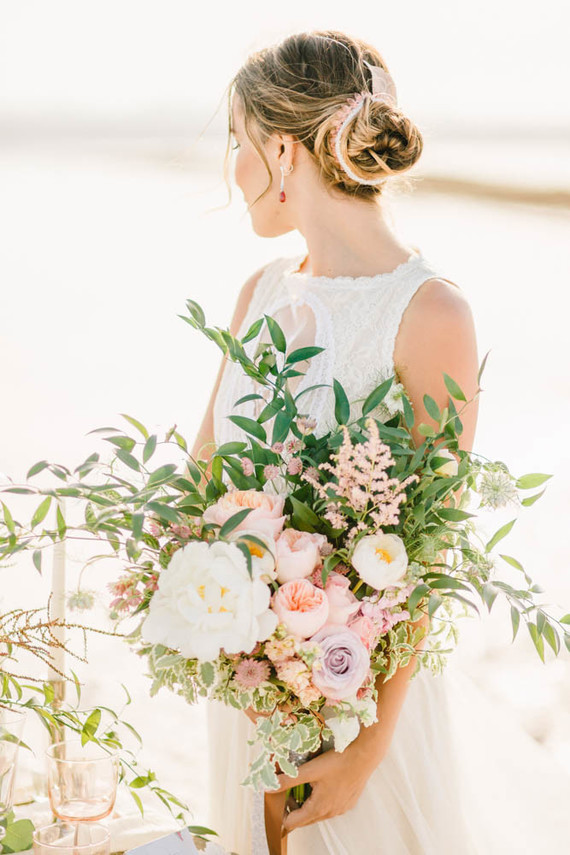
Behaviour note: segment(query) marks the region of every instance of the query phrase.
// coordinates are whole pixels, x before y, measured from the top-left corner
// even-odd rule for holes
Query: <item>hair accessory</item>
[[[286,197],[284,189],[284,176],[290,174],[293,170],[293,164],[291,164],[287,172],[284,171],[284,167],[282,165],[280,166],[281,174],[281,179],[279,199],[280,202],[286,202]]]
[[[390,74],[380,67],[370,65],[367,61],[363,63],[370,69],[372,77],[372,92],[365,90],[359,93],[354,93],[338,112],[338,121],[331,135],[331,142],[337,160],[345,172],[357,183],[368,185],[375,185],[385,182],[385,177],[374,179],[363,179],[351,170],[341,154],[340,143],[342,133],[347,125],[360,110],[366,98],[371,102],[383,102],[388,103],[395,107],[397,103],[396,89],[394,81]]]

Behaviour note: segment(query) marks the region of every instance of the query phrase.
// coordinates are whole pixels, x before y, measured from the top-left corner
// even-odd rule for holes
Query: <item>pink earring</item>
[[[286,197],[284,189],[284,177],[292,172],[293,168],[293,164],[291,164],[286,174],[283,166],[280,166],[281,174],[281,179],[279,199],[283,204],[286,200]]]

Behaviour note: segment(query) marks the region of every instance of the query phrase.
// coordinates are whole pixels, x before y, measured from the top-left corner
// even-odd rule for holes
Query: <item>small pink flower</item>
[[[255,471],[253,461],[246,457],[242,457],[240,461],[244,475],[248,477],[253,475]]]
[[[158,574],[152,574],[150,578],[146,581],[145,586],[145,591],[156,591],[158,588]]]
[[[282,453],[284,449],[284,444],[281,442],[276,442],[271,446],[271,450],[275,453],[278,454],[282,454]]]
[[[301,459],[297,457],[293,457],[289,462],[287,466],[287,471],[290,476],[294,476],[298,475],[302,472],[303,466]]]
[[[272,480],[277,477],[280,473],[279,467],[273,464],[269,464],[264,467],[263,473],[266,480]]]
[[[350,589],[350,583],[349,579],[342,575],[335,572],[331,572],[326,580],[325,591],[329,604],[329,613],[327,623],[331,624],[346,625],[354,614],[359,610],[360,602]]]
[[[301,450],[303,444],[301,440],[297,439],[293,439],[288,441],[285,445],[286,451],[291,454],[294,454]]]
[[[162,528],[156,520],[152,517],[148,517],[146,521],[147,531],[153,536],[159,538],[163,533]]]
[[[301,416],[297,420],[297,426],[300,432],[304,435],[310,434],[314,431],[317,426],[317,420],[313,418]]]
[[[309,578],[312,584],[319,588],[323,589],[324,587],[322,580],[322,564],[318,565]]]
[[[251,658],[244,658],[238,664],[235,671],[235,680],[242,688],[256,688],[268,679],[270,674],[270,667],[267,662],[258,660]]]
[[[192,531],[190,527],[186,525],[181,524],[171,523],[170,526],[171,531],[176,535],[181,538],[186,539],[190,538]]]

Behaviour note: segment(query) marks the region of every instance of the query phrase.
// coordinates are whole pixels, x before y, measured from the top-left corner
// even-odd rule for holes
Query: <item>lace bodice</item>
[[[276,318],[287,336],[289,351],[312,344],[326,348],[310,361],[306,375],[298,379],[295,394],[316,385],[322,387],[305,393],[298,402],[301,411],[318,420],[317,436],[325,434],[334,422],[333,377],[342,384],[356,412],[364,399],[383,380],[396,372],[393,360],[396,339],[402,317],[411,298],[422,283],[431,278],[441,278],[419,250],[392,271],[372,276],[344,277],[313,276],[298,271],[304,256],[278,258],[266,266],[257,283],[238,335],[243,336],[254,321],[266,314]],[[256,418],[263,404],[260,400],[248,401],[236,408],[234,403],[242,397],[261,390],[241,370],[240,366],[227,361],[214,407],[214,431],[217,444],[246,437],[227,417],[231,413]],[[265,327],[258,337],[244,345],[248,355],[253,356],[259,341],[268,337]],[[308,363],[299,366],[303,371]]]

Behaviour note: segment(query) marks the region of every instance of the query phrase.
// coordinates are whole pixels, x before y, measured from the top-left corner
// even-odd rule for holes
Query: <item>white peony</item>
[[[257,642],[266,640],[276,628],[277,616],[270,608],[270,588],[260,578],[250,577],[245,556],[235,544],[216,541],[211,544],[200,542],[191,542],[177,551],[159,577],[158,588],[150,602],[148,615],[141,628],[143,640],[179,650],[183,656],[201,661],[211,661],[217,658],[222,648],[227,654],[250,653]]]
[[[378,533],[378,534],[366,536],[359,540],[354,550],[351,561],[363,581],[375,589],[379,591],[396,584],[402,580],[406,573],[408,565],[408,558],[403,540],[397,535],[388,533]]]
[[[448,448],[436,448],[435,452],[437,457],[442,457],[446,458],[448,462],[442,464],[433,470],[435,474],[438,474],[442,476],[455,476],[458,472],[458,462],[454,454]]]
[[[235,530],[229,536],[229,540],[233,542],[240,541],[245,544],[249,551],[252,559],[252,570],[254,578],[258,578],[265,582],[274,581],[277,577],[277,573],[275,555],[275,540],[258,531],[252,530]],[[259,540],[263,543],[264,547],[260,545]],[[256,540],[249,540],[252,536]]]

